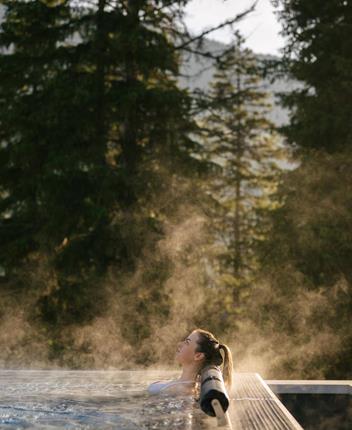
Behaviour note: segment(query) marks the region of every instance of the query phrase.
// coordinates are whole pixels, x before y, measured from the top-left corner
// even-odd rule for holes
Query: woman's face
[[[198,361],[203,358],[204,354],[199,352],[195,352],[196,347],[197,349],[198,343],[197,345],[198,336],[197,332],[192,332],[182,341],[178,343],[178,346],[175,355],[176,360],[181,364],[190,364]]]

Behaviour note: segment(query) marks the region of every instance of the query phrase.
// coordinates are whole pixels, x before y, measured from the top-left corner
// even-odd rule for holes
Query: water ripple
[[[202,429],[199,411],[191,396],[150,396],[145,388],[152,382],[160,379],[169,379],[175,376],[175,372],[111,371],[43,371],[9,370],[0,370],[0,428],[12,430],[27,429],[89,429],[156,430],[162,429],[185,430],[198,430]]]

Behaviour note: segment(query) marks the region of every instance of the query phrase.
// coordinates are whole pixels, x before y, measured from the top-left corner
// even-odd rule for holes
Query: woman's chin
[[[182,364],[182,363],[178,354],[179,353],[175,353],[175,361],[180,364]]]

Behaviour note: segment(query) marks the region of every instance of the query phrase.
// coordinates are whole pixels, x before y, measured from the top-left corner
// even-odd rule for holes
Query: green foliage
[[[69,282],[61,283],[58,289],[50,294],[41,296],[37,303],[37,315],[43,321],[53,327],[61,327],[72,324],[83,324],[88,322],[103,312],[106,305],[104,298],[103,290],[97,291],[97,287],[91,279],[90,284],[86,285],[82,283]],[[94,295],[94,302],[90,299]]]
[[[158,195],[162,193],[165,173],[178,177],[202,174],[207,167],[190,154],[201,147],[189,135],[197,127],[190,117],[191,99],[187,91],[176,86],[179,59],[170,25],[175,27],[178,16],[172,8],[160,7],[159,2],[116,2],[114,9],[104,0],[82,6],[74,1],[51,2],[3,1],[6,11],[0,34],[0,172],[0,264],[5,273],[5,280],[14,279],[19,284],[32,262],[36,261],[37,276],[48,276],[50,284],[37,293],[36,314],[58,335],[57,329],[68,324],[83,324],[93,320],[108,306],[102,299],[105,291],[106,275],[110,269],[118,272],[117,278],[133,274],[146,248],[152,249],[162,237],[163,214],[158,209]],[[148,299],[164,301],[163,283],[167,277],[168,258],[161,260],[159,277],[147,269],[145,283],[128,292],[130,303],[140,290],[155,283]],[[139,299],[134,310],[142,316],[155,311],[154,304]],[[116,281],[114,294],[125,296],[121,283]],[[160,309],[161,319],[167,315],[167,297]],[[36,289],[30,276],[26,286],[29,294]],[[133,332],[142,326],[130,324]]]
[[[311,286],[332,285],[343,275],[348,281],[352,282],[352,274],[349,262],[352,257],[351,232],[352,219],[351,214],[352,203],[349,192],[351,180],[351,156],[347,150],[343,153],[332,156],[315,153],[314,157],[308,159],[298,168],[292,172],[288,173],[281,187],[279,200],[282,206],[273,213],[272,224],[272,237],[263,244],[262,253],[265,258],[265,264],[270,262],[276,266],[286,261],[294,262],[296,268],[311,280]]]
[[[267,118],[270,105],[267,100],[267,94],[261,88],[260,65],[251,51],[243,47],[243,38],[237,34],[232,47],[217,67],[206,102],[206,110],[200,121],[206,158],[219,167],[219,174],[214,174],[212,181],[206,185],[208,192],[214,200],[214,209],[212,227],[215,241],[218,245],[217,261],[219,274],[218,284],[226,286],[227,294],[231,292],[236,308],[236,312],[240,313],[239,304],[249,285],[257,267],[256,257],[254,249],[257,241],[261,241],[265,232],[263,228],[263,214],[275,204],[270,197],[275,190],[280,171],[279,161],[284,155],[284,150],[281,146],[273,125]]]
[[[177,331],[194,324],[239,341],[244,331],[254,328],[274,349],[280,341],[290,351],[271,364],[276,376],[344,378],[350,371],[351,266],[351,158],[348,149],[351,134],[350,99],[350,4],[338,0],[327,3],[279,0],[283,8],[281,15],[288,43],[282,65],[305,86],[284,99],[292,109],[291,124],[282,128],[290,144],[306,151],[297,170],[283,174],[280,164],[289,155],[266,115],[270,107],[260,81],[260,65],[237,34],[232,48],[219,60],[211,90],[204,99],[193,99],[187,90],[179,89],[176,82],[180,60],[176,45],[182,9],[188,1],[147,1],[109,2],[102,0],[81,4],[75,1],[2,1],[7,8],[0,34],[0,298],[1,327],[18,326],[10,342],[2,330],[0,341],[10,344],[6,350],[19,366],[36,356],[39,348],[41,360],[75,368],[82,366],[108,365],[114,359],[117,366],[152,364],[161,356],[171,360],[169,341],[177,337]],[[192,116],[197,108],[201,113],[197,120]],[[309,150],[324,147],[327,153]]]
[[[345,145],[350,145],[352,132],[352,119],[350,106],[352,98],[352,54],[350,49],[352,42],[352,6],[349,1],[341,0],[334,0],[323,2],[316,0],[311,1],[301,0],[276,0],[272,2],[281,8],[278,13],[283,26],[283,35],[287,38],[287,43],[284,49],[284,63],[288,72],[296,79],[302,82],[302,87],[283,97],[284,104],[291,108],[291,119],[290,124],[282,129],[291,144],[297,145],[301,148],[320,148],[330,152],[340,151]]]
[[[348,101],[351,97],[351,4],[345,1],[317,2],[279,0],[272,2],[281,7],[279,13],[283,26],[283,33],[287,39],[281,66],[303,84],[300,88],[283,97],[283,104],[291,108],[291,122],[281,129],[295,149],[299,167],[283,176],[277,195],[278,206],[267,219],[268,236],[257,249],[261,266],[255,287],[247,300],[252,312],[260,316],[256,326],[261,327],[261,337],[268,338],[273,346],[279,337],[286,350],[294,352],[278,359],[274,371],[295,377],[341,379],[348,379],[351,374],[351,365],[347,358],[350,354],[351,334],[349,329],[352,306],[351,299],[352,276],[350,262],[352,257],[351,238],[352,225],[350,192],[351,174],[351,114]],[[253,303],[254,297],[262,297],[257,303]]]

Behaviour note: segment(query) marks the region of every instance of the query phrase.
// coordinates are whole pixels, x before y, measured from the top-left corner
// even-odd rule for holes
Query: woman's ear
[[[194,357],[195,361],[199,361],[204,359],[205,358],[205,354],[202,352],[195,352]]]

